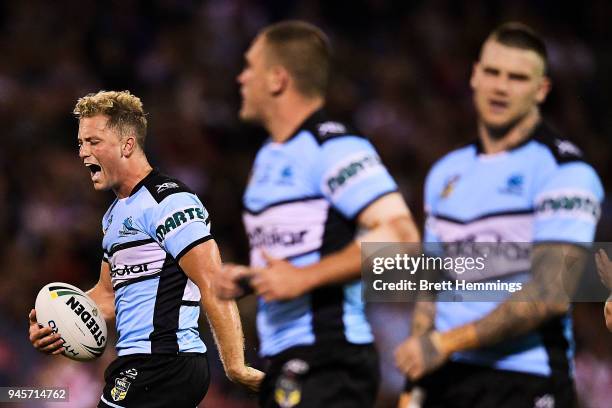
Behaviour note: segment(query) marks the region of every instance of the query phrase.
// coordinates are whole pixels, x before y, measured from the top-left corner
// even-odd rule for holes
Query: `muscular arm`
[[[433,331],[428,334],[412,336],[396,349],[396,363],[399,369],[414,380],[434,370],[445,362],[452,353],[465,350],[493,345],[508,339],[528,332],[547,320],[565,313],[569,307],[569,297],[578,281],[586,260],[586,251],[579,247],[567,244],[540,244],[535,246],[532,256],[532,280],[523,286],[522,290],[515,293],[486,316],[474,322],[466,324],[446,332]]]
[[[103,261],[101,264],[100,274],[99,279],[95,286],[86,292],[95,302],[98,306],[107,324],[111,324],[115,318],[114,297],[114,293],[110,276],[110,268],[109,263]]]
[[[477,321],[440,334],[438,339],[439,345],[444,352],[449,353],[496,344],[502,341],[528,332],[550,318],[561,315],[567,312],[570,300],[568,294],[572,293],[577,283],[586,261],[586,251],[578,246],[567,244],[539,244],[534,247],[532,258],[532,280],[523,286],[522,290],[514,293],[510,298],[501,304],[488,315]]]
[[[180,259],[179,264],[187,276],[198,286],[201,296],[201,302],[210,324],[219,350],[221,359],[228,378],[234,381],[239,381],[253,389],[257,388],[262,375],[259,371],[245,366],[244,355],[244,339],[239,312],[234,300],[222,300],[213,295],[212,282],[214,276],[221,273],[221,260],[218,248],[214,240],[209,240],[194,247]]]
[[[319,262],[300,268],[294,266],[287,261],[267,257],[268,267],[253,270],[256,274],[251,282],[257,294],[263,297],[266,301],[291,299],[318,287],[359,278],[361,269],[361,243],[366,242],[419,242],[420,236],[408,209],[403,199],[399,193],[392,193],[382,197],[367,207],[358,218],[358,224],[368,231],[359,237],[344,248],[325,257]]]
[[[362,212],[358,219],[359,225],[368,231],[342,250],[324,257],[320,262],[304,267],[304,275],[311,279],[310,288],[357,278],[361,275],[361,244],[365,242],[419,242],[420,238],[418,230],[404,201],[399,193],[391,193],[374,202]]]

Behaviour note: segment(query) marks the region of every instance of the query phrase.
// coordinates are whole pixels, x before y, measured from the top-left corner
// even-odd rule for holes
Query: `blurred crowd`
[[[0,259],[3,265],[0,292],[0,385],[74,384],[71,407],[92,407],[99,396],[104,365],[113,358],[112,345],[101,362],[85,365],[37,355],[28,343],[26,318],[38,290],[49,281],[65,281],[87,289],[97,281],[101,256],[101,217],[113,198],[112,193],[93,192],[88,172],[77,157],[77,123],[71,113],[77,98],[93,91],[127,89],[142,98],[149,121],[147,152],[153,165],[189,184],[200,196],[211,214],[213,231],[225,261],[246,261],[247,247],[241,223],[241,197],[255,152],[265,137],[261,130],[237,122],[239,96],[235,76],[240,72],[244,52],[260,27],[283,18],[301,18],[318,25],[330,35],[335,51],[335,70],[327,109],[337,117],[352,122],[373,141],[422,225],[422,183],[429,166],[444,153],[477,137],[468,78],[485,35],[502,21],[517,20],[530,24],[543,35],[549,48],[553,92],[544,107],[544,115],[555,127],[582,147],[599,173],[608,192],[612,186],[611,147],[612,99],[612,58],[606,38],[611,34],[612,6],[605,0],[590,1],[588,7],[573,3],[546,1],[395,1],[374,0],[328,1],[255,0],[59,1],[34,1],[0,2]],[[604,407],[603,393],[612,389],[612,337],[604,331],[601,304],[582,304],[575,307],[578,388],[584,407]],[[390,352],[408,331],[410,305],[377,305],[371,310],[385,367],[380,407],[390,406],[402,382],[391,366]],[[255,399],[224,380],[216,356],[212,352],[213,382],[204,406],[253,407]],[[257,365],[253,299],[248,299],[241,304],[250,358]],[[612,207],[606,202],[597,241],[612,241]]]

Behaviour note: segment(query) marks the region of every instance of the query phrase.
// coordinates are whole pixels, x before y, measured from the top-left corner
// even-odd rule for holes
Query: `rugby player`
[[[429,172],[425,187],[425,207],[427,218],[424,242],[498,242],[533,242],[531,257],[526,258],[526,270],[494,277],[483,276],[483,280],[524,281],[523,289],[497,302],[438,302],[417,304],[414,320],[416,326],[411,336],[396,349],[396,363],[401,371],[425,390],[425,407],[573,407],[576,401],[572,374],[570,302],[563,285],[571,292],[572,283],[566,279],[583,266],[587,255],[584,246],[593,240],[604,191],[598,176],[575,145],[553,131],[541,118],[539,107],[549,92],[552,84],[546,74],[547,56],[544,42],[528,27],[519,23],[507,23],[494,30],[483,44],[479,59],[474,65],[470,83],[478,119],[478,141],[450,153],[437,162]],[[568,272],[567,259],[574,269]],[[407,391],[413,385],[408,380]]]
[[[327,117],[324,107],[330,72],[330,51],[328,39],[317,27],[298,21],[285,21],[264,28],[256,37],[245,55],[245,67],[237,78],[242,96],[241,120],[262,125],[270,135],[257,154],[244,198],[244,222],[250,245],[250,266],[226,266],[218,282],[219,295],[223,297],[239,296],[244,291],[238,282],[248,276],[253,289],[259,297],[257,323],[261,354],[270,361],[260,392],[260,404],[264,407],[356,407],[373,407],[379,380],[378,359],[361,297],[360,268],[360,242],[365,241],[419,241],[419,235],[408,208],[371,143],[349,125]],[[356,239],[357,228],[365,231]]]
[[[245,365],[242,327],[235,302],[218,299],[211,290],[211,279],[221,267],[219,251],[210,231],[209,215],[197,196],[181,182],[151,168],[143,151],[147,122],[140,99],[128,92],[102,91],[79,99],[74,110],[79,122],[78,140],[79,156],[90,172],[94,189],[101,191],[111,189],[117,196],[102,220],[104,254],[98,282],[88,293],[97,304],[108,322],[116,320],[118,357],[105,372],[105,386],[98,407],[195,407],[205,395],[209,384],[209,371],[205,345],[200,338],[198,328],[199,307],[201,301],[212,328],[226,373],[230,379],[256,391],[264,373]],[[61,333],[52,334],[49,327],[40,328],[33,309],[30,313],[29,336],[35,348],[50,355],[62,353]]]

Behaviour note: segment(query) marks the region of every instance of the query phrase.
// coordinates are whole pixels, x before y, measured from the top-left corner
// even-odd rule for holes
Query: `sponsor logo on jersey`
[[[440,197],[444,199],[449,197],[452,193],[454,190],[456,184],[459,180],[461,176],[457,174],[452,176],[447,180],[441,193],[440,192]]]
[[[384,170],[380,157],[374,153],[370,152],[362,152],[344,161],[327,173],[325,184],[326,188],[331,195],[339,194],[343,190],[375,172]]]
[[[66,305],[70,307],[73,312],[79,317],[90,331],[96,341],[98,346],[102,346],[105,342],[105,338],[102,334],[102,330],[96,322],[95,319],[75,297],[71,295],[70,299],[67,300]]]
[[[111,278],[119,277],[128,276],[132,274],[136,274],[146,272],[148,272],[148,264],[140,264],[136,265],[125,265],[118,267],[111,267]]]
[[[117,402],[122,400],[126,398],[127,393],[131,384],[125,377],[115,378],[115,385],[112,389],[110,393],[113,400]]]
[[[170,189],[179,188],[179,186],[177,183],[173,182],[165,182],[165,183],[158,185],[156,185],[156,190],[158,194],[166,190]]]
[[[136,377],[138,374],[138,373],[137,369],[133,368],[130,368],[130,369],[120,372],[120,375],[126,377],[128,377],[132,379],[136,379]]]
[[[581,150],[577,146],[568,140],[556,139],[554,142],[560,155],[565,156],[576,156],[581,157],[583,154]]]
[[[586,191],[574,190],[560,190],[545,193],[539,196],[536,202],[536,216],[545,218],[557,216],[567,218],[574,218],[596,223],[601,214],[600,202],[593,196]]]
[[[291,246],[301,244],[304,242],[304,238],[308,231],[307,230],[297,231],[280,231],[275,229],[267,231],[260,227],[256,227],[252,232],[248,232],[249,241],[251,248],[268,247],[279,245],[286,246]]]
[[[521,195],[523,191],[524,179],[523,175],[519,174],[513,174],[506,180],[506,185],[499,190],[501,193],[517,195]]]
[[[329,134],[343,134],[347,133],[346,126],[338,122],[328,121],[318,125],[318,132],[321,136],[325,136]]]
[[[460,240],[443,244],[446,256],[457,257],[469,257],[474,258],[479,257],[483,257],[502,259],[513,262],[530,260],[531,254],[531,243],[504,242],[503,237],[495,233],[490,233],[486,234],[471,234]]]
[[[163,242],[167,235],[178,230],[183,227],[193,222],[200,222],[205,221],[205,216],[203,208],[194,206],[178,210],[167,216],[163,217],[163,221],[159,223],[156,229],[156,236],[159,242]]]
[[[119,230],[118,234],[123,237],[138,234],[139,231],[133,226],[133,218],[130,216],[124,220],[122,224],[122,228]]]

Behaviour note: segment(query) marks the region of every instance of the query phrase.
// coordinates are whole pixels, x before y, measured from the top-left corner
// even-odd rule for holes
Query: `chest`
[[[446,172],[437,188],[433,193],[435,197],[433,210],[435,214],[464,221],[492,214],[504,212],[527,211],[532,209],[537,174],[533,163],[517,158],[498,158],[494,160],[476,160],[464,166]]]
[[[253,165],[247,187],[243,198],[245,207],[250,211],[258,211],[262,209],[282,202],[320,195],[317,180],[317,169],[312,157],[296,148],[281,146],[263,149],[258,156]]]
[[[103,221],[103,228],[104,236],[102,242],[103,248],[106,253],[113,252],[113,248],[129,242],[143,240],[152,238],[144,230],[142,217],[143,211],[139,207],[125,203],[119,202],[112,208],[110,212]]]

